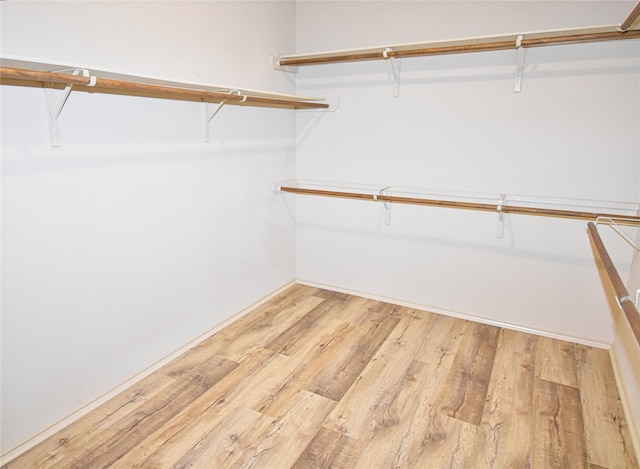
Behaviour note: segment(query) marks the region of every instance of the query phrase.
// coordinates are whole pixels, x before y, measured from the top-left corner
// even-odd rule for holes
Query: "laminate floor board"
[[[89,414],[6,465],[2,469],[27,468],[119,468],[230,468],[436,469],[465,468],[474,469],[535,468],[638,469],[607,351],[297,284],[236,321]]]

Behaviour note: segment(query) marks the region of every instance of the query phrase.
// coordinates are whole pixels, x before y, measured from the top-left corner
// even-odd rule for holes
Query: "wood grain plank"
[[[193,445],[200,435],[227,415],[223,409],[215,403],[215,399],[222,399],[225,409],[238,405],[249,407],[255,406],[255,402],[271,401],[276,397],[285,396],[282,407],[271,413],[271,417],[277,420],[290,413],[291,406],[300,390],[296,383],[296,375],[295,370],[303,368],[305,363],[336,334],[337,330],[345,325],[342,321],[334,320],[326,323],[322,334],[314,337],[297,350],[295,357],[289,357],[264,349],[264,353],[270,354],[271,358],[259,364],[259,367],[251,368],[251,374],[243,379],[236,379],[231,387],[225,386],[223,390],[223,398],[218,397],[215,389],[207,393],[186,412],[191,421],[177,433],[173,435],[168,443],[173,447],[178,446],[184,450],[189,443]],[[143,466],[163,463],[170,459],[176,465],[178,463],[173,459],[175,452],[169,453],[160,448],[152,457],[147,459]],[[352,301],[364,306],[370,301],[360,297]],[[364,314],[368,311],[364,309],[357,314]]]
[[[443,467],[461,469],[471,468],[478,469],[497,469],[502,466],[494,466],[492,459],[487,459],[486,454],[483,450],[486,434],[483,427],[461,421],[457,421],[459,429],[457,433],[452,433],[452,439],[454,443],[454,448],[448,460],[444,458],[445,464]]]
[[[294,399],[289,412],[274,421],[270,431],[258,437],[260,445],[252,458],[243,458],[243,463],[250,467],[251,463],[256,467],[289,467],[293,465],[313,438],[321,424],[328,414],[337,405],[334,401],[304,390],[301,390],[298,396]]]
[[[627,422],[624,415],[608,351],[579,345],[574,345],[584,419],[585,433],[589,463],[613,469],[638,468],[638,460],[633,448]]]
[[[533,430],[534,404],[533,400],[534,378],[537,337],[532,335],[501,328],[488,391],[487,399],[481,421],[481,425],[485,433],[483,453],[486,465],[493,468],[530,468],[531,448],[531,437]]]
[[[362,320],[362,316],[371,317],[370,306],[376,302],[362,298],[354,298],[344,303],[342,309],[336,311],[335,318],[324,318],[325,323],[318,331],[296,350],[283,367],[260,383],[261,392],[249,397],[246,404],[255,410],[270,415],[275,418],[279,418],[290,407],[290,399],[316,378],[316,374],[320,373],[324,366],[328,366],[333,361],[339,361],[338,355],[348,352],[353,341],[362,333],[358,325]],[[350,378],[347,374],[344,379]]]
[[[330,399],[338,401],[351,386],[365,366],[400,320],[385,313],[367,313],[369,320],[360,327],[349,322],[335,322],[340,326],[323,335],[315,348],[303,356],[300,351],[290,361],[288,370],[280,373],[287,378],[275,383],[253,407],[256,410],[276,417],[287,407],[291,394],[297,393],[299,389],[304,389]]]
[[[163,393],[166,387],[172,384],[173,380],[155,372],[124,392],[109,401],[51,437],[2,468],[39,468],[46,469],[60,465],[64,466],[64,461],[78,457],[86,452],[91,442],[99,438],[120,420]]]
[[[449,316],[431,313],[421,312],[421,314],[431,316],[431,322],[428,334],[421,342],[416,356],[416,360],[431,364],[440,364],[445,359],[448,363],[448,359],[456,354],[460,339],[465,331],[467,321]]]
[[[201,395],[171,420],[141,441],[125,455],[112,465],[112,469],[128,469],[142,467],[169,467],[174,464],[196,445],[203,435],[242,404],[245,394],[253,392],[253,383],[262,381],[268,375],[281,368],[288,358],[268,350],[259,350],[225,377]]]
[[[184,368],[188,362],[197,363],[212,353],[224,356],[235,361],[241,362],[253,350],[260,347],[279,334],[307,312],[324,301],[323,298],[315,296],[316,289],[299,285],[294,286],[229,325],[183,355],[180,362],[177,361],[168,365],[163,372],[175,374],[180,368]],[[253,347],[246,348],[247,344]]]
[[[408,367],[397,395],[390,403],[385,415],[388,424],[366,435],[366,445],[362,451],[354,467],[447,467],[453,450],[453,436],[459,434],[461,428],[456,421],[441,413],[438,398],[447,383],[445,379],[455,356],[465,325],[463,320],[437,315],[428,314],[429,321],[421,339],[414,344],[417,348],[416,358]],[[371,367],[374,373],[376,367]]]
[[[356,301],[353,298],[347,301],[343,298],[336,296],[331,296],[319,305],[306,314],[267,344],[264,347],[282,354],[289,355],[293,354],[305,345],[321,328],[325,321],[331,321],[333,316],[345,310],[350,301]]]
[[[323,300],[313,295],[318,289],[297,285],[293,285],[256,309],[226,327],[222,330],[203,341],[163,367],[157,372],[173,379],[178,379],[200,365],[214,355],[222,356],[228,358],[230,345],[256,331],[255,335],[259,336],[268,331],[277,330],[278,324],[282,322],[284,318],[289,318],[294,311],[303,311],[308,307],[316,305]],[[154,389],[143,382],[136,385],[144,389]]]
[[[225,342],[224,351],[220,351],[225,356],[235,361],[241,362],[256,349],[265,347],[285,330],[290,327],[312,310],[322,304],[325,299],[315,296],[304,297],[279,308],[275,311],[269,311],[260,317],[259,321],[255,320],[243,326],[243,333],[230,335]]]
[[[416,434],[417,438],[411,440],[409,446],[396,453],[397,459],[396,465],[387,467],[426,468],[433,469],[465,469],[469,468],[482,469],[489,467],[483,463],[483,432],[481,427],[452,418],[442,413],[438,405],[428,404],[423,408],[426,412],[420,415],[423,428],[418,428]]]
[[[384,311],[372,313],[366,324],[355,332],[357,336],[348,341],[343,342],[342,350],[325,348],[318,356],[320,363],[313,367],[310,362],[305,373],[301,378],[303,387],[312,392],[337,401],[341,399],[354,382],[385,340],[397,325],[400,319]]]
[[[538,339],[536,359],[536,378],[578,388],[578,383],[575,359],[573,345],[568,342],[540,336]]]
[[[411,428],[411,414],[418,414],[422,411],[421,406],[429,406],[427,401],[418,399],[429,382],[428,364],[414,359],[408,366],[403,366],[406,370],[397,383],[393,383],[397,390],[397,395],[388,397],[389,402],[381,401],[384,406],[375,412],[370,414],[375,428],[368,432],[361,431],[360,440],[366,443],[354,467],[382,467],[405,467],[410,457],[411,446],[415,438],[420,438],[423,432],[416,433],[415,429]],[[351,424],[345,421],[343,425]]]
[[[355,463],[357,456],[360,452],[363,445],[360,441],[328,429],[324,427],[320,427],[320,429],[292,467],[291,469],[309,469],[332,468],[346,468],[357,467]]]
[[[575,388],[544,380],[536,379],[534,388],[536,411],[535,410],[532,456],[532,469],[584,469],[588,468],[579,391]]]
[[[180,459],[162,467],[178,469],[197,467],[215,467],[226,468],[239,467],[238,460],[242,458],[242,454],[256,452],[259,441],[255,436],[269,430],[274,420],[260,413],[241,407],[237,407],[218,423],[211,426],[202,435],[193,446],[184,453]],[[160,467],[156,464],[152,467]]]
[[[231,438],[222,438],[231,442],[221,451],[220,445],[215,443],[220,439],[220,433],[228,433],[226,422],[213,429],[198,443],[198,447],[188,453],[172,467],[181,468],[191,467],[192,461],[197,460],[200,467],[275,467],[292,467],[314,436],[322,420],[335,405],[334,401],[303,390],[298,393],[291,402],[290,410],[278,419],[272,419],[257,412],[253,412],[268,420],[268,424],[243,427],[242,438],[236,429],[232,433]]]
[[[392,403],[397,399],[405,385],[411,385],[415,380],[410,369],[422,342],[430,329],[433,315],[421,314],[405,309],[401,320],[376,353],[369,364],[345,395],[324,424],[329,429],[360,440],[369,440],[374,433],[385,427],[397,425],[397,417],[389,413]]]
[[[90,442],[87,451],[80,457],[69,463],[74,467],[105,467],[109,466],[121,458],[147,437],[160,428],[206,391],[236,368],[238,364],[222,357],[214,357],[193,370],[188,378],[175,382],[156,399],[148,402],[137,408],[135,413],[128,414],[113,425],[109,432],[103,432],[94,440]]]
[[[448,378],[448,385],[446,391],[442,394],[443,411],[448,415],[459,420],[476,425],[480,424],[494,361],[499,333],[499,328],[483,324],[468,322]]]

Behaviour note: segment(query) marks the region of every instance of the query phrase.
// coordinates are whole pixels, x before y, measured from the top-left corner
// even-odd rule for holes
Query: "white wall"
[[[297,276],[302,279],[602,343],[614,340],[613,324],[582,222],[508,217],[504,240],[495,239],[496,215],[410,207],[393,207],[390,227],[383,224],[383,207],[357,202],[271,195],[270,182],[293,177],[438,188],[640,202],[639,82],[640,46],[637,41],[528,50],[522,94],[512,94],[515,52],[403,60],[400,98],[392,98],[389,64],[380,62],[301,68],[297,77],[271,70],[269,55],[470,36],[619,23],[635,2],[180,2],[0,2],[2,53],[37,57],[140,74],[288,92],[318,95],[342,100],[338,113],[300,113],[297,117],[290,111],[225,107],[211,125],[212,143],[201,143],[201,110],[199,105],[131,97],[73,94],[62,114],[62,149],[50,149],[42,90],[2,86],[2,377],[2,451],[60,418]],[[629,275],[631,254],[625,247],[614,247],[612,254],[623,275]],[[299,212],[296,231],[289,209]]]
[[[298,91],[340,100],[340,111],[320,116],[298,115],[298,178],[345,182],[569,198],[640,202],[640,143],[637,136],[640,123],[640,42],[627,41],[527,49],[522,93],[513,93],[516,51],[405,59],[401,62],[400,97],[393,98],[390,66],[384,61],[301,67],[298,74]],[[364,202],[297,196],[297,273],[302,280],[393,299],[603,345],[613,343],[613,321],[591,252],[584,222],[508,215],[504,239],[496,239],[496,214],[393,205],[390,226],[383,225],[383,206]],[[298,53],[369,46],[619,23],[635,2],[305,2],[297,6]],[[629,275],[631,250],[611,242],[616,238],[603,233],[624,279]]]
[[[2,451],[55,422],[247,306],[295,278],[295,233],[292,215],[271,192],[271,183],[295,175],[295,118],[294,111],[224,107],[211,124],[211,143],[203,143],[200,104],[111,95],[72,93],[60,119],[63,148],[50,148],[43,89],[1,86],[2,175]],[[272,71],[268,55],[295,48],[295,4],[288,2],[1,2],[2,52],[180,79],[220,83],[291,93],[296,91],[290,79]]]

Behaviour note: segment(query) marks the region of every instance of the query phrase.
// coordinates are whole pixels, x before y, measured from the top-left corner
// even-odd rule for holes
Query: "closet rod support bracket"
[[[621,217],[616,217],[598,216],[595,221],[596,226],[602,225],[606,225],[608,226],[636,251],[640,252],[640,245],[636,243],[634,239],[627,233],[623,230],[622,225],[631,224],[631,227],[635,225],[632,220],[627,218]]]
[[[517,55],[516,62],[516,67],[514,83],[514,93],[521,93],[524,65],[525,49],[522,44],[523,35],[518,35],[516,42]]]
[[[383,205],[385,209],[385,214],[384,223],[387,227],[390,225],[391,203],[383,200]],[[378,194],[374,195],[374,200],[378,200],[378,195],[387,196],[391,195],[391,186],[386,186],[378,191]]]
[[[204,120],[203,133],[203,142],[209,142],[210,140],[209,124],[222,108],[226,101],[222,100],[212,114],[209,114],[209,108],[208,103],[203,101],[203,116]]]
[[[66,103],[71,93],[73,85],[70,84],[65,87],[59,100],[57,100],[54,91],[54,87],[52,83],[47,83],[45,86],[45,97],[47,106],[51,143],[52,147],[61,147],[60,139],[59,118]],[[89,69],[72,69],[72,75],[76,76],[81,75],[90,78],[89,87],[95,86],[96,81],[96,77],[90,76]],[[62,69],[60,72],[67,71]]]
[[[393,89],[393,97],[399,97],[399,92],[400,70],[400,59],[397,59],[392,56],[389,56],[389,52],[392,52],[392,48],[388,47],[383,50],[383,58],[389,60],[391,66],[391,70],[394,82]]]
[[[503,238],[504,234],[505,216],[505,212],[503,211],[503,207],[506,201],[506,194],[501,194],[500,198],[497,205],[498,218],[498,222],[496,230],[496,238],[501,239]]]
[[[272,67],[276,70],[277,70],[290,73],[298,73],[298,67],[296,66],[286,66],[280,65],[280,58],[281,57],[272,55],[271,58]]]
[[[203,115],[204,121],[203,134],[203,138],[204,142],[210,142],[209,128],[209,124],[213,119],[220,111],[226,103],[226,99],[225,101],[224,98],[210,115],[207,101],[203,101]],[[228,94],[231,96],[243,96],[243,100],[239,102],[245,102],[248,96],[244,95],[238,90],[229,90]]]

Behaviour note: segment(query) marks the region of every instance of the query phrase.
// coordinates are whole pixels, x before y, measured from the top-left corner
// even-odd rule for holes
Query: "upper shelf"
[[[557,45],[619,40],[636,39],[640,38],[640,29],[624,30],[618,26],[608,26],[595,28],[563,30],[461,39],[459,40],[404,44],[310,54],[301,54],[280,56],[277,60],[277,66],[283,67],[360,61],[379,60],[399,58],[503,50]]]
[[[111,70],[105,70],[59,62],[54,63],[41,61],[31,58],[5,55],[0,58],[0,80],[5,84],[17,84],[36,85],[42,83],[51,83],[59,85],[73,85],[77,90],[108,93],[114,93],[189,101],[220,103],[231,105],[293,109],[326,109],[330,106],[320,98],[273,93],[249,89],[193,82],[175,81],[156,77],[131,75]],[[89,76],[73,75],[69,72],[79,69],[90,69]]]

